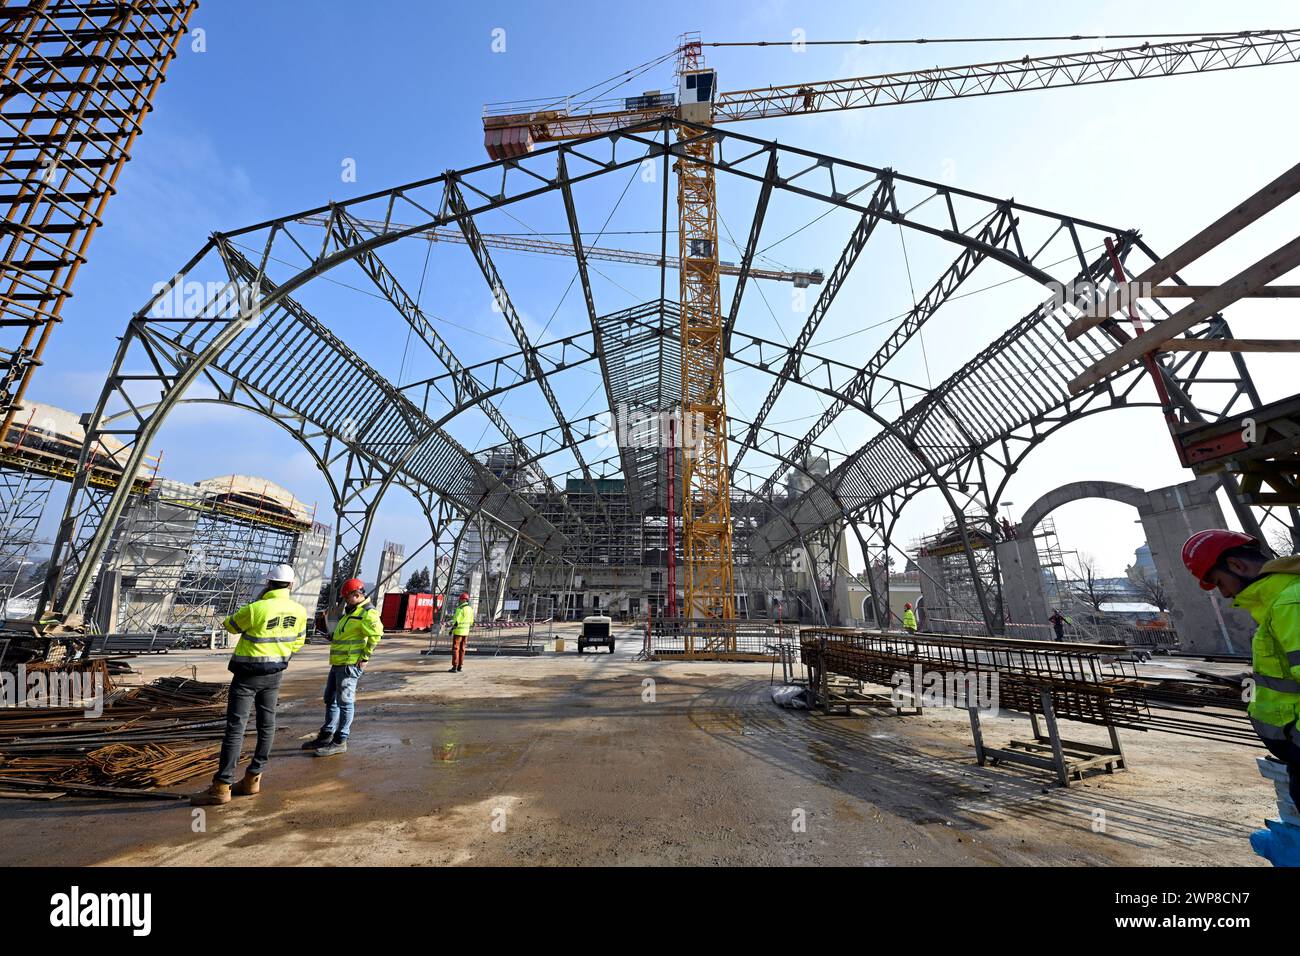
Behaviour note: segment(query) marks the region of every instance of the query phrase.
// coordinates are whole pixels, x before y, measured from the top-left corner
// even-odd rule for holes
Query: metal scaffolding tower
[[[984,634],[985,624],[980,618],[978,587],[986,595],[1000,595],[1000,583],[997,571],[995,545],[998,538],[990,521],[970,513],[966,517],[968,538],[977,574],[972,578],[967,551],[953,524],[916,542],[914,550],[922,584],[925,629],[941,633]],[[996,612],[996,623],[1002,624],[1000,606]]]
[[[100,587],[96,619],[120,632],[145,633],[156,631],[206,632],[218,626],[224,618],[259,593],[272,566],[293,561],[298,532],[251,518],[241,518],[214,510],[211,497],[193,486],[161,481],[155,489],[130,510],[120,532],[115,561],[107,567],[107,576],[118,584],[117,588]],[[116,607],[111,609],[104,602],[115,600]]]
[[[37,540],[38,527],[54,485],[54,478],[0,466],[0,621],[4,620],[10,599],[14,594],[21,576]]]

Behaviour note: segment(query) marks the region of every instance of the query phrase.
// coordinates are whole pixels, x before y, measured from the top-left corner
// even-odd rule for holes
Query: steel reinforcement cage
[[[1150,712],[1138,686],[1135,665],[1130,661],[1103,659],[1114,653],[1114,648],[1082,644],[1045,644],[1033,641],[923,634],[907,635],[838,628],[800,627],[799,632],[802,658],[808,668],[892,688],[908,680],[915,686],[918,668],[923,680],[948,685],[958,679],[974,684],[988,674],[996,676],[996,698],[999,709],[1042,715],[1042,693],[1048,691],[1057,718],[1115,727],[1141,727]]]

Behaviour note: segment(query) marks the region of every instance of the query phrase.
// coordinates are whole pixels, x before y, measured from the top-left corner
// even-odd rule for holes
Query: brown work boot
[[[234,796],[249,796],[258,794],[260,791],[260,784],[261,774],[256,774],[246,773],[242,779],[236,785],[233,790]]]
[[[231,799],[231,785],[215,781],[208,789],[191,797],[190,802],[191,806],[210,806],[227,804]]]

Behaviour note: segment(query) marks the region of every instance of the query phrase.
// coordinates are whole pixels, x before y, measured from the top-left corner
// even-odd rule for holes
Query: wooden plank
[[[0,790],[0,799],[21,799],[43,801],[54,800],[66,796],[66,792],[33,790],[28,791],[8,790]]]
[[[1156,326],[1130,340],[1069,382],[1070,393],[1077,394],[1167,342],[1236,301],[1252,289],[1259,288],[1300,265],[1300,237],[1296,237],[1232,278],[1228,282],[1189,304]]]
[[[1168,255],[1131,280],[1132,282],[1158,284],[1171,278],[1178,272],[1227,239],[1300,192],[1300,164],[1297,164],[1181,245]],[[1087,330],[1100,324],[1110,316],[1103,315],[1084,315],[1072,322],[1066,331],[1067,340],[1073,340]]]
[[[1151,287],[1144,295],[1143,288],[1133,283],[1129,283],[1130,287],[1129,293],[1132,297],[1171,298],[1197,298],[1210,292],[1216,286],[1198,285],[1159,285]],[[1245,297],[1258,298],[1300,298],[1300,286],[1291,285],[1283,286],[1269,285],[1251,292]]]
[[[24,787],[47,791],[59,789],[71,794],[90,796],[119,797],[142,799],[186,800],[190,797],[185,794],[176,794],[163,791],[103,786],[84,784],[69,784],[61,783],[57,785],[19,778],[0,776],[0,785]]]
[[[1300,351],[1300,340],[1252,339],[1180,339],[1176,338],[1160,346],[1158,351],[1234,352],[1252,352],[1285,353]]]

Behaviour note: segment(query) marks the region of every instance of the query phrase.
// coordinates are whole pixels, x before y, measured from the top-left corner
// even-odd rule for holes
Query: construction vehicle
[[[580,654],[588,647],[608,647],[610,653],[614,653],[615,641],[612,630],[612,619],[604,615],[591,615],[583,619],[578,640],[578,650]]]

